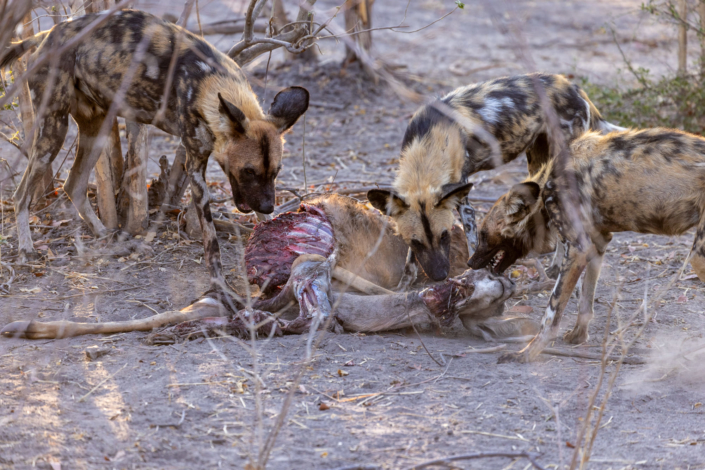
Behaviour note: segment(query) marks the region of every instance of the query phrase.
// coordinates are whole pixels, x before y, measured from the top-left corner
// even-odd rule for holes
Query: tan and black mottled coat
[[[206,261],[213,279],[221,279],[220,253],[211,216],[205,173],[208,159],[212,153],[230,180],[235,204],[241,211],[271,213],[274,207],[275,179],[281,165],[283,135],[307,109],[309,96],[304,88],[294,87],[283,90],[274,99],[268,115],[263,112],[243,73],[234,61],[202,39],[177,26],[142,11],[125,10],[116,13],[61,56],[49,59],[28,79],[35,110],[47,109],[39,115],[28,167],[15,194],[20,258],[34,252],[27,218],[32,192],[61,148],[68,129],[68,116],[72,115],[79,127],[78,146],[75,160],[64,188],[86,223],[96,235],[106,235],[106,229],[93,211],[86,196],[89,175],[101,152],[107,132],[104,123],[106,116],[118,115],[140,123],[151,124],[170,134],[180,137],[187,154],[186,168],[190,178],[194,200],[203,230]],[[35,46],[39,46],[29,59],[29,63],[46,54],[52,55],[85,28],[100,19],[101,12],[60,23],[49,31],[12,46],[4,55],[0,68],[6,66]],[[164,112],[160,113],[172,57],[174,57],[173,78]]]
[[[557,281],[543,319],[541,331],[527,348],[516,354],[506,356],[501,360],[531,361],[557,333],[561,316],[582,272],[587,268],[581,292],[576,326],[563,337],[569,343],[580,343],[588,340],[588,327],[593,315],[593,299],[605,249],[614,232],[630,231],[649,234],[678,235],[697,226],[690,262],[699,278],[705,282],[705,138],[676,130],[656,128],[645,130],[630,130],[603,135],[591,132],[574,141],[570,148],[572,155],[551,161],[526,181],[515,186],[494,205],[480,226],[478,248],[470,261],[475,269],[493,263],[495,273],[500,273],[520,257],[547,250],[557,234],[565,244],[565,254]]]
[[[446,278],[448,270],[447,234],[453,222],[452,208],[458,207],[471,253],[477,243],[474,210],[466,197],[471,185],[464,183],[469,176],[479,171],[492,169],[526,152],[530,174],[535,173],[554,153],[550,147],[548,134],[551,127],[542,99],[554,114],[561,139],[567,144],[590,129],[604,131],[621,129],[605,121],[583,90],[563,76],[538,73],[501,78],[459,88],[442,98],[418,110],[409,123],[403,140],[399,171],[392,191],[372,190],[368,196],[373,205],[382,211],[389,211],[399,225],[399,231],[428,275],[435,280]]]

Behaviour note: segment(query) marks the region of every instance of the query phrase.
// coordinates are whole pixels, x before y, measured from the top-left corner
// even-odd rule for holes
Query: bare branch
[[[289,52],[296,53],[302,52],[312,46],[300,44],[302,39],[306,36],[309,31],[307,19],[311,13],[316,0],[304,0],[300,6],[298,15],[296,19],[296,25],[291,31],[280,34],[273,38],[254,38],[251,36],[247,36],[248,32],[247,25],[242,40],[235,45],[228,51],[228,55],[232,58],[241,66],[249,62],[261,54],[271,51],[281,47],[286,47]],[[254,4],[256,0],[252,0],[248,9],[246,21],[253,22]]]
[[[0,138],[1,138],[10,144],[17,148],[17,150],[18,150],[24,154],[20,145],[16,142],[9,136],[8,136],[2,132],[0,132]]]
[[[253,15],[257,0],[251,0],[246,13],[245,22],[245,26],[242,37],[241,41],[245,44],[252,39],[253,35],[253,28],[254,20]]]
[[[528,459],[532,466],[537,469],[542,470],[544,468],[535,461],[540,455],[539,453],[525,452],[477,452],[479,453],[466,454],[431,460],[406,468],[405,470],[418,470],[435,465],[442,465],[451,466],[450,462],[465,460],[473,460],[477,459],[502,457],[515,459],[518,458],[524,458]]]
[[[187,21],[190,15],[192,9],[196,1],[197,0],[187,0],[184,6],[184,8],[177,22],[177,25],[185,27]]]

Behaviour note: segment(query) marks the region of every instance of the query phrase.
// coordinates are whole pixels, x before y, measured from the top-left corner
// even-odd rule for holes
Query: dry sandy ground
[[[258,342],[256,362],[244,346],[228,339],[200,340],[172,346],[144,346],[142,333],[37,341],[0,339],[0,468],[243,468],[274,424],[305,354],[305,338],[293,336]],[[430,360],[413,331],[370,335],[326,335],[306,370],[272,452],[268,469],[325,469],[354,464],[372,464],[391,469],[404,468],[430,458],[479,451],[538,451],[545,468],[565,468],[601,367],[597,361],[546,356],[531,365],[496,364],[497,354],[474,354],[471,349],[492,346],[472,338],[458,324],[440,334],[424,331],[423,341],[443,367]],[[589,77],[601,83],[629,80],[605,23],[614,21],[623,49],[639,65],[661,74],[675,65],[673,31],[638,13],[639,2],[472,2],[443,21],[415,34],[374,33],[379,57],[400,66],[404,85],[430,96],[441,94],[460,84],[527,69],[513,36],[498,32],[507,23],[518,25],[537,69]],[[121,246],[95,244],[71,207],[60,201],[40,216],[42,225],[68,220],[56,229],[36,229],[37,246],[48,255],[32,269],[19,267],[9,295],[0,295],[0,324],[22,319],[127,320],[187,305],[208,287],[200,243],[176,242],[173,223],[149,245],[154,250],[119,261]],[[699,280],[687,279],[674,283],[656,305],[656,320],[646,326],[632,353],[649,360],[647,365],[623,365],[604,415],[587,469],[705,469],[703,404],[704,357],[673,358],[675,352],[703,344],[705,298]],[[328,41],[319,65],[283,65],[276,53],[269,72],[265,101],[270,101],[276,88],[298,83],[308,87],[316,103],[306,117],[307,178],[311,185],[334,179],[347,187],[391,181],[405,124],[415,107],[382,84],[373,87],[354,67],[340,75],[341,46]],[[625,318],[665,287],[682,264],[692,242],[692,234],[671,238],[619,233],[607,253],[590,341],[578,349],[598,353],[615,289],[621,294],[617,314]],[[496,197],[525,175],[523,161],[477,176],[476,195]],[[302,188],[302,122],[288,138],[280,186]],[[451,1],[412,2],[405,21],[415,30],[450,11]],[[376,2],[375,27],[399,24],[404,15],[405,1]],[[237,16],[239,2],[201,2],[203,22]],[[498,459],[458,463],[456,468],[526,468],[526,462]],[[162,153],[173,155],[176,139],[154,134],[151,144],[152,168]],[[237,279],[236,245],[221,237],[224,264],[231,282]],[[12,262],[15,243],[12,214],[4,214],[3,233],[13,235],[2,247],[2,260]],[[545,293],[511,300],[510,305],[530,306],[538,318],[548,301]],[[10,147],[1,146],[0,155],[21,171],[22,163]],[[264,84],[264,62],[252,66],[253,83]],[[260,411],[256,411],[254,367],[261,376]],[[144,3],[152,11],[180,10],[180,1],[172,5]],[[576,305],[571,300],[563,329],[572,327]],[[88,361],[85,351],[96,346],[108,354]],[[4,180],[1,199],[9,200],[12,182]],[[219,169],[211,168],[210,181],[224,182]],[[228,186],[214,185],[215,198],[223,198]],[[212,37],[224,49],[234,38]],[[222,204],[219,209],[229,213],[233,206]],[[642,325],[640,315],[630,332]]]

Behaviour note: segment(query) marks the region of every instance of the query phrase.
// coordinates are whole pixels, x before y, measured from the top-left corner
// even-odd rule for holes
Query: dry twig
[[[435,465],[443,465],[451,467],[451,462],[454,462],[464,460],[471,460],[502,457],[515,459],[520,458],[524,458],[528,460],[535,469],[542,470],[544,468],[535,461],[541,454],[530,452],[479,452],[477,453],[467,454],[452,456],[426,461],[416,465],[408,467],[404,470],[420,470],[427,467]]]

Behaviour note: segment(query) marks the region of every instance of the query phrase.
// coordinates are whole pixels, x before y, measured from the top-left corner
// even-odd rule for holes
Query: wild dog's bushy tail
[[[9,66],[25,54],[32,48],[38,45],[42,42],[49,32],[50,31],[44,31],[32,37],[20,42],[11,44],[10,46],[3,51],[0,51],[0,70]]]

